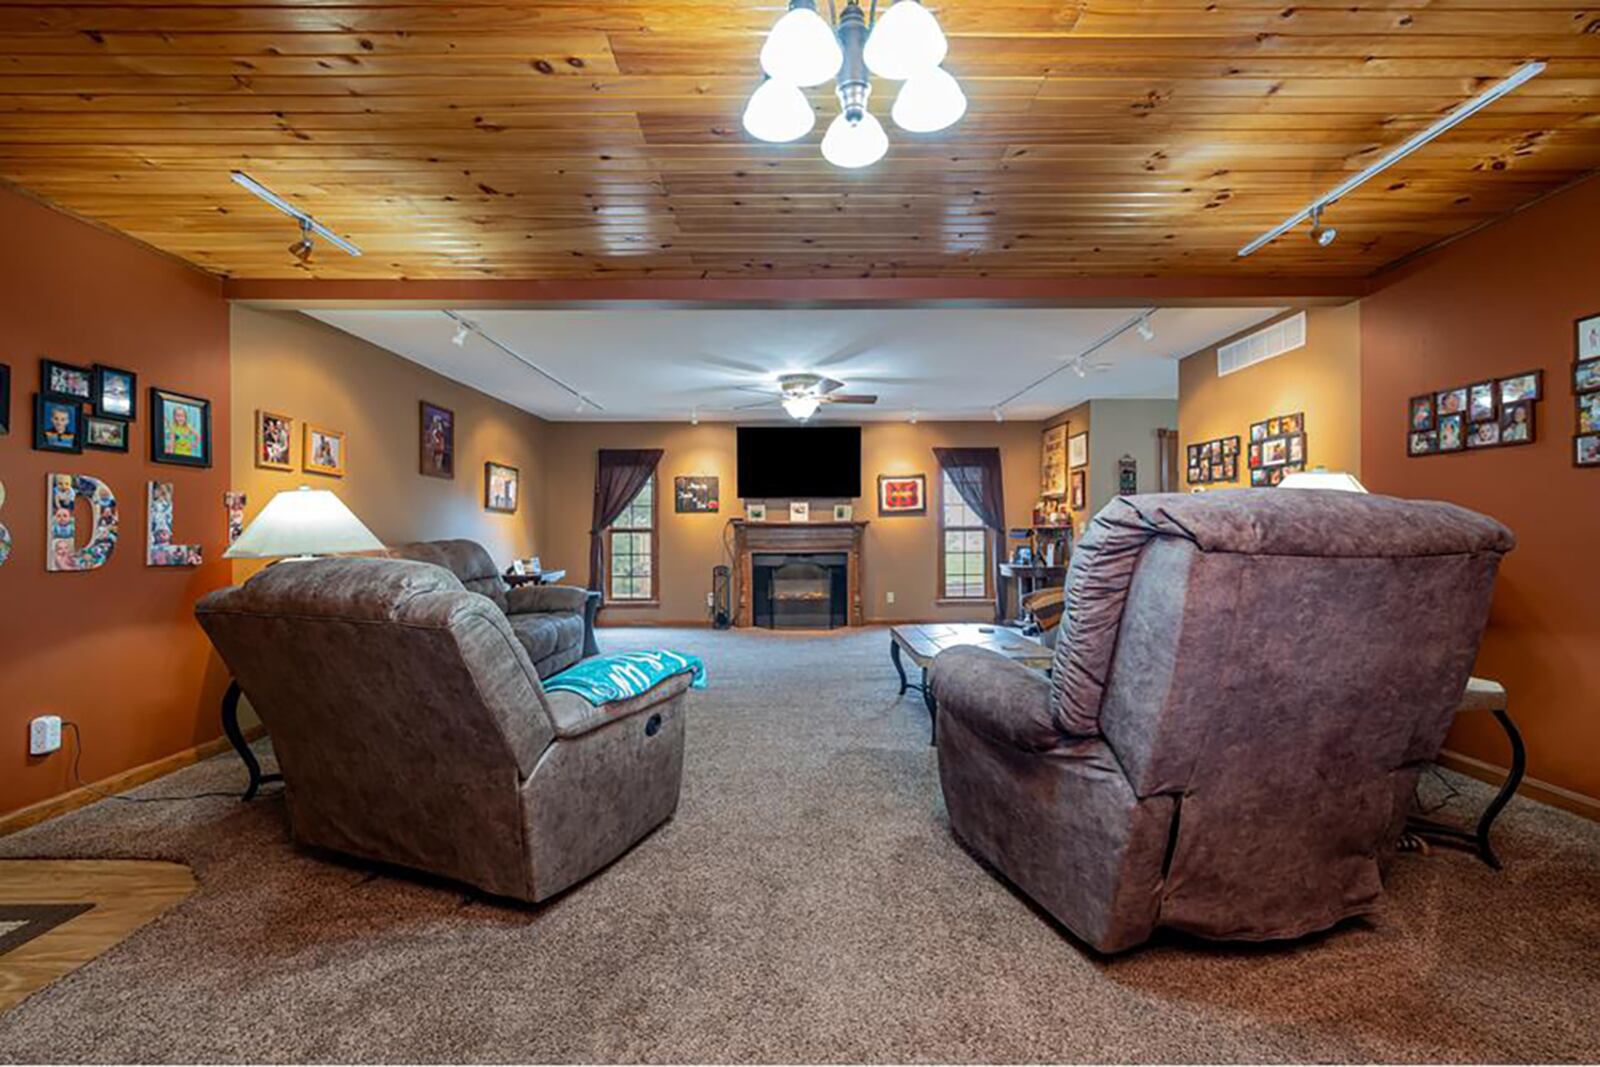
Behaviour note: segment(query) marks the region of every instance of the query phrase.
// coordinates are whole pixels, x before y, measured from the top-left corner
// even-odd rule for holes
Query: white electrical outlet
[[[707,592],[706,597],[706,605],[708,609],[714,607],[714,596],[712,592]]]
[[[895,593],[892,591],[886,591],[886,602],[889,604],[895,604]]]
[[[60,749],[62,742],[62,721],[59,716],[47,715],[31,719],[29,733],[29,754],[33,756],[47,755]]]

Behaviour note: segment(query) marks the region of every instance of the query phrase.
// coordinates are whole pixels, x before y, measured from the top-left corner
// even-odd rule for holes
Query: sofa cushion
[[[523,645],[532,661],[536,664],[564,648],[582,648],[584,633],[584,622],[581,615],[565,614],[536,614],[508,615],[511,628]]]
[[[415,542],[389,547],[386,552],[390,557],[430,563],[443,567],[455,575],[467,590],[489,597],[503,611],[507,611],[506,585],[488,552],[477,542],[464,539]]]

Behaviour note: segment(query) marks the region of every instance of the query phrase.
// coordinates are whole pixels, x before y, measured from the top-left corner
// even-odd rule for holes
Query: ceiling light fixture
[[[288,248],[302,263],[308,259],[311,252],[313,235],[321,237],[351,256],[359,257],[363,254],[355,244],[333,232],[309,214],[278,195],[242,171],[234,170],[229,173],[234,182],[271,206],[296,220],[300,224],[301,238]]]
[[[1137,331],[1140,337],[1146,342],[1152,342],[1155,338],[1155,332],[1151,322],[1151,313],[1147,312],[1140,316],[1137,326]]]
[[[532,370],[576,400],[575,413],[581,414],[587,406],[601,412],[606,409],[599,403],[585,396],[572,386],[534,361],[493,336],[480,325],[468,321],[459,313],[442,308],[440,312],[456,325],[458,335],[464,329],[480,338],[487,344]]]
[[[466,320],[457,320],[455,330],[450,342],[457,347],[464,347],[467,339],[472,329]]]
[[[994,420],[998,423],[1004,422],[1004,417],[1002,409],[1000,405],[996,405],[992,410]]]
[[[816,413],[820,405],[820,399],[814,395],[804,394],[785,395],[781,399],[781,404],[787,414],[798,421],[804,422]]]
[[[749,100],[742,117],[746,131],[760,140],[778,143],[796,140],[811,132],[816,114],[801,89],[834,79],[841,112],[830,124],[821,145],[822,154],[834,165],[850,169],[868,166],[885,156],[890,142],[880,120],[868,111],[872,76],[903,82],[890,113],[895,123],[910,133],[932,133],[950,126],[964,115],[968,101],[957,80],[941,67],[949,46],[935,16],[917,0],[898,0],[872,24],[858,0],[848,0],[833,26],[818,12],[816,0],[789,0],[789,9],[772,28],[761,50],[760,61],[767,78]]]
[[[1311,221],[1313,226],[1312,240],[1324,248],[1333,241],[1338,232],[1330,227],[1322,227],[1319,220],[1323,209],[1341,199],[1369,180],[1429,143],[1543,72],[1547,65],[1543,62],[1530,62],[1505,79],[1460,106],[1441,119],[1390,151],[1377,161],[1316,199],[1272,229],[1254,239],[1239,250],[1237,256],[1241,258],[1252,254],[1303,222]]]
[[[698,426],[700,421],[697,407],[691,409],[691,417],[690,419],[691,425]]]
[[[1088,360],[1090,356],[1128,332],[1137,328],[1139,323],[1155,313],[1156,308],[1147,308],[1134,317],[1125,321],[1102,336],[1075,356],[1065,357],[1062,363],[1004,399],[996,407],[996,411],[1013,403],[1070,367],[1081,378],[1087,378],[1089,367]],[[1094,364],[1094,370],[1110,370],[1111,363]]]
[[[918,422],[918,413],[916,407],[913,406],[909,415],[908,422],[912,425],[916,425]]]

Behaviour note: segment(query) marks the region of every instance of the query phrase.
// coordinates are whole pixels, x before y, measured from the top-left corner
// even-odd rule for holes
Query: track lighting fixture
[[[1140,337],[1146,342],[1152,342],[1155,338],[1155,332],[1151,323],[1151,313],[1147,312],[1140,316],[1137,326],[1137,331]]]
[[[697,407],[691,409],[691,417],[690,419],[691,425],[698,426],[700,421]]]
[[[1274,227],[1239,249],[1237,256],[1241,258],[1252,254],[1303,222],[1311,221],[1311,239],[1320,247],[1331,245],[1338,231],[1320,224],[1321,212],[1369,180],[1421,148],[1543,72],[1547,66],[1544,62],[1529,62],[1510,76],[1455,109],[1438,121],[1413,136],[1358,173],[1347,179]]]
[[[774,25],[761,49],[760,60],[766,79],[749,100],[742,119],[747,132],[760,140],[782,143],[804,137],[815,125],[815,112],[801,89],[833,79],[841,113],[830,123],[821,145],[822,154],[834,165],[852,169],[869,165],[884,157],[890,142],[881,122],[868,109],[873,77],[903,82],[890,113],[895,123],[908,132],[927,133],[944,129],[963,117],[968,102],[957,80],[940,67],[949,46],[935,16],[917,0],[898,0],[871,26],[859,0],[848,0],[833,26],[818,12],[816,0],[789,0],[788,10]]]
[[[457,320],[455,330],[450,342],[457,347],[464,347],[467,339],[471,331],[469,324],[464,320]]]
[[[997,405],[992,410],[994,420],[998,423],[1002,423],[1004,420],[1004,416],[1001,407]]]
[[[230,172],[230,179],[266,203],[297,221],[300,228],[300,239],[289,246],[289,251],[302,263],[309,259],[313,246],[313,237],[320,237],[352,256],[360,257],[363,253],[355,244],[333,232],[308,213],[297,207],[243,172],[235,170]]]
[[[914,405],[910,412],[908,420],[909,424],[914,425],[918,424],[918,413],[916,408]]]

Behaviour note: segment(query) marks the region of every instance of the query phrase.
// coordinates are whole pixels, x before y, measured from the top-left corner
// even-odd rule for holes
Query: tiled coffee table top
[[[942,650],[961,645],[983,647],[1029,666],[1048,667],[1053,654],[1046,646],[1009,628],[987,624],[965,623],[944,624],[908,624],[891,627],[892,638],[922,667]]]

